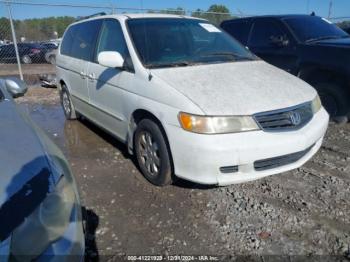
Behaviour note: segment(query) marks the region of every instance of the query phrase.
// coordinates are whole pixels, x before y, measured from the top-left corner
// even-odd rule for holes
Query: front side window
[[[149,68],[156,67],[181,66],[209,63],[220,63],[256,59],[254,55],[239,43],[227,34],[206,21],[194,19],[172,18],[143,18],[141,19],[131,19],[127,21],[131,37],[134,43],[135,47],[144,66]]]
[[[228,33],[234,37],[243,44],[246,45],[247,43],[251,27],[251,22],[246,20],[242,20],[244,21],[233,21],[230,23],[225,24],[223,27]]]
[[[271,47],[272,45],[272,40],[277,37],[286,36],[286,34],[281,25],[279,24],[275,21],[271,19],[266,19],[262,20],[259,20],[254,23],[249,41],[249,46],[252,47]]]
[[[316,16],[306,16],[304,17],[300,17],[288,18],[284,19],[284,20],[294,33],[301,42],[310,42],[320,40],[342,38],[346,38],[350,36],[338,27],[327,20]]]
[[[97,46],[96,58],[95,59],[97,62],[97,57],[100,52],[107,51],[115,51],[120,53],[125,60],[129,55],[128,49],[125,41],[123,32],[119,22],[113,19],[109,19],[111,20],[105,20],[102,26],[99,42]]]

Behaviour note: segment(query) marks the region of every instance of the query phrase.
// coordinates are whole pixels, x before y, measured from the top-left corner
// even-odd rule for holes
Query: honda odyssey
[[[63,109],[67,119],[74,119],[82,115],[119,139],[126,144],[130,153],[135,154],[141,171],[150,182],[156,185],[167,185],[176,177],[204,184],[225,185],[253,180],[300,167],[316,153],[320,147],[328,125],[329,116],[322,106],[316,91],[305,82],[259,59],[237,41],[207,21],[191,17],[153,14],[123,14],[94,17],[74,23],[66,30],[57,57],[57,77]]]

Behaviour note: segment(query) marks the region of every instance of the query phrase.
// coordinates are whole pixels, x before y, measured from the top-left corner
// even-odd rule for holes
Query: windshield
[[[326,39],[332,39],[349,37],[350,36],[338,27],[327,20],[326,19],[314,16],[309,16],[307,17],[301,17],[289,18],[283,19],[289,26],[294,33],[300,41],[304,42],[308,42]]]
[[[185,66],[199,64],[229,62],[247,60],[255,60],[256,58],[253,54],[231,37],[214,26],[205,21],[193,19],[173,18],[144,18],[140,19],[131,19],[127,21],[131,37],[141,60],[145,67],[150,68],[176,66]]]

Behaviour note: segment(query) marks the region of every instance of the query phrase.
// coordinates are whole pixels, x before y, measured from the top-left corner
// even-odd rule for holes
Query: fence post
[[[17,40],[14,26],[13,21],[11,9],[10,2],[7,2],[6,4],[8,9],[8,13],[10,22],[11,30],[12,34],[13,42],[15,49],[16,56],[20,78],[23,82],[23,76],[21,64],[19,53],[18,51]]]

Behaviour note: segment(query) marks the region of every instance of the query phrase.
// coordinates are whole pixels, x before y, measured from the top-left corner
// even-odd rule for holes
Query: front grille
[[[254,163],[254,167],[256,171],[262,171],[279,167],[290,164],[296,162],[306,155],[313,147],[315,145],[312,145],[312,146],[302,151],[290,154],[272,158],[261,160],[255,161]]]
[[[260,126],[262,130],[267,131],[290,131],[299,129],[306,125],[312,118],[313,114],[311,106],[311,103],[307,103],[291,108],[280,110],[261,113],[254,115],[255,119]]]

